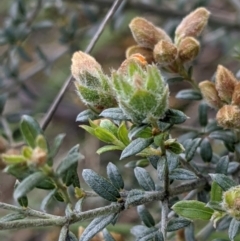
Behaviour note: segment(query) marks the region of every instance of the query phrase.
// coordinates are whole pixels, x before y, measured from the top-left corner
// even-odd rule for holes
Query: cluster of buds
[[[236,186],[231,188],[230,189],[223,193],[223,200],[222,204],[227,213],[231,216],[239,220],[240,220],[240,186]]]
[[[203,96],[208,104],[212,107],[218,110],[216,118],[219,125],[224,128],[229,129],[240,129],[240,83],[235,77],[232,72],[223,66],[219,65],[216,72],[215,83],[207,80],[200,83],[199,86]]]
[[[151,23],[145,19],[137,17],[132,20],[129,26],[134,38],[138,45],[129,48],[126,53],[127,57],[131,56],[133,54],[139,53],[143,55],[149,63],[156,63],[161,66],[168,67],[167,69],[172,72],[177,72],[179,71],[177,67],[196,58],[198,54],[200,49],[200,44],[195,38],[199,36],[206,25],[210,14],[205,8],[199,8],[194,11],[185,17],[176,29],[174,43],[164,30],[155,26]]]
[[[46,162],[48,158],[48,154],[47,145],[45,138],[41,135],[40,135],[35,139],[36,144],[35,148],[31,148],[30,146],[24,146],[21,151],[21,153],[14,153],[8,152],[4,154],[1,155],[2,159],[5,163],[9,165],[16,164],[24,164],[33,167],[39,167],[43,166]]]
[[[139,54],[135,54],[129,58],[124,61],[118,70],[112,73],[113,83],[112,81],[113,86],[119,106],[127,116],[131,118],[134,123],[151,123],[152,121],[156,121],[163,116],[168,106],[169,91],[168,87],[164,81],[162,76],[156,65],[148,65],[144,57]]]
[[[75,79],[75,84],[78,93],[82,101],[87,105],[93,110],[98,113],[99,113],[104,109],[116,106],[117,104],[111,89],[110,82],[111,82],[109,76],[105,75],[102,70],[101,65],[91,56],[80,51],[73,53],[71,69],[72,74]]]

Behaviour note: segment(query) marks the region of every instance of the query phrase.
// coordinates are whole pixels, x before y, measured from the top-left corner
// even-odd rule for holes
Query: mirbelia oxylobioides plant
[[[98,154],[115,150],[121,150],[120,160],[117,164],[110,163],[106,166],[108,179],[89,169],[83,170],[82,177],[95,193],[86,191],[80,187],[77,170],[77,162],[84,158],[78,151],[78,145],[72,148],[56,170],[52,168],[52,163],[63,138],[63,134],[55,138],[54,146],[49,146],[38,123],[28,116],[24,116],[21,123],[22,134],[27,144],[19,155],[1,155],[7,165],[6,172],[16,177],[19,181],[14,192],[14,197],[23,208],[8,206],[16,212],[0,219],[0,229],[57,225],[62,227],[59,240],[77,240],[69,230],[70,224],[90,218],[94,219],[81,234],[80,241],[87,241],[100,231],[104,229],[104,240],[114,240],[105,228],[109,224],[115,224],[120,212],[136,206],[142,224],[133,227],[131,231],[137,241],[156,240],[195,240],[193,221],[198,219],[208,221],[214,228],[221,229],[228,228],[229,237],[232,241],[240,228],[240,189],[238,183],[240,148],[240,105],[239,82],[229,70],[222,66],[218,67],[214,82],[208,80],[197,83],[192,76],[192,62],[197,56],[200,50],[200,44],[197,38],[206,26],[210,13],[204,8],[198,8],[183,19],[176,29],[174,42],[166,32],[141,17],[134,18],[129,25],[137,45],[129,48],[126,52],[126,59],[117,70],[113,70],[110,76],[104,73],[101,66],[92,56],[80,51],[73,54],[71,70],[78,95],[88,108],[77,116],[77,122],[89,122],[90,125],[82,125],[80,127],[107,144],[97,150]],[[192,88],[178,92],[175,98],[199,101],[199,120],[200,128],[194,128],[182,125],[188,118],[182,111],[169,108],[169,82],[177,84],[182,81],[187,81]],[[42,203],[42,210],[53,197],[59,201],[67,203],[66,218],[28,209],[27,195],[34,187],[52,190]],[[124,190],[124,181],[116,165],[120,165],[122,160],[135,155],[139,160],[129,162],[124,166],[132,168],[141,189]],[[83,201],[98,195],[112,203],[108,206],[83,212],[81,208]],[[155,201],[161,201],[161,209],[156,222],[144,204]],[[208,228],[200,231],[196,236],[198,241],[205,240],[213,230]],[[224,151],[214,153],[211,145],[221,140],[225,146]],[[217,109],[216,120],[208,120],[208,105]],[[74,204],[68,190],[73,185],[78,202]],[[151,177],[145,169],[148,165],[156,171],[157,180]],[[39,218],[27,223],[24,218],[28,215]],[[183,135],[175,137],[175,129],[182,131]]]

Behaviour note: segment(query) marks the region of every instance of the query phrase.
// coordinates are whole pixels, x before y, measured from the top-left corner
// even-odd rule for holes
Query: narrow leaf
[[[200,104],[198,109],[199,117],[199,122],[202,127],[205,127],[208,123],[208,106],[205,102],[201,102],[201,104]]]
[[[119,108],[110,108],[108,109],[107,109],[101,112],[100,115],[101,116],[107,118],[109,118],[115,120],[128,120],[128,118],[124,115],[123,111]]]
[[[117,167],[113,163],[109,162],[109,164],[107,166],[107,173],[108,177],[114,186],[119,190],[123,189],[124,187],[124,182],[122,177]]]
[[[147,227],[153,227],[155,226],[155,222],[152,216],[148,210],[146,209],[144,205],[141,205],[137,206],[137,211],[140,218]]]
[[[140,152],[153,143],[153,138],[143,139],[145,138],[138,138],[134,140],[133,140],[123,151],[121,155],[120,160],[121,160],[132,155],[134,155]]]
[[[185,147],[186,153],[186,159],[187,161],[191,161],[195,153],[197,148],[199,145],[201,141],[201,138],[197,138],[195,139],[194,139],[188,143]]]
[[[109,201],[114,202],[118,201],[119,197],[120,199],[120,194],[115,186],[106,179],[96,173],[92,170],[88,169],[84,169],[82,173],[83,178],[88,185],[100,196]]]
[[[124,122],[123,121],[119,127],[117,134],[120,141],[126,146],[130,143],[130,141],[128,137],[128,130],[126,126],[126,123]]]
[[[76,120],[78,122],[88,122],[89,119],[93,120],[98,119],[98,115],[93,112],[92,110],[88,109],[86,110],[85,110],[78,114]]]
[[[200,154],[204,162],[210,162],[212,158],[212,148],[210,143],[208,139],[209,138],[204,138],[201,143],[200,148]]]
[[[35,188],[39,182],[43,181],[46,177],[42,172],[35,172],[27,177],[21,182],[19,184],[15,190],[14,191],[14,197],[16,200],[24,196],[29,192]]]
[[[209,174],[213,181],[214,181],[224,190],[222,191],[226,191],[232,187],[237,185],[234,181],[225,175],[223,174]]]
[[[221,140],[227,143],[234,143],[235,141],[235,139],[232,133],[231,132],[223,131],[218,130],[220,131],[215,131],[210,133],[209,137],[213,139],[216,139]]]
[[[164,118],[160,119],[162,123],[163,122],[164,122],[172,124],[180,124],[186,121],[188,118],[183,112],[178,110],[172,109],[168,109],[165,113],[165,114]]]
[[[6,94],[1,94],[0,97],[0,116],[2,114],[5,106],[5,104],[7,100],[8,95]]]
[[[170,173],[169,177],[174,180],[189,180],[196,179],[197,177],[194,173],[188,170],[181,168],[177,168],[175,169]]]
[[[53,144],[51,148],[49,156],[53,158],[54,157],[55,157],[58,152],[63,141],[66,135],[67,134],[60,134],[56,136],[54,140]]]
[[[145,192],[141,190],[135,189],[131,189],[133,190],[129,191],[127,198],[125,202],[125,207],[126,209],[130,207],[132,205],[136,205],[140,202],[138,201],[141,201],[145,195]]]
[[[237,220],[233,218],[230,223],[229,229],[228,230],[228,234],[231,241],[234,241],[234,239],[239,231],[240,229],[240,221]]]
[[[148,172],[143,168],[139,167],[136,167],[134,170],[135,177],[136,177],[140,186],[146,191],[154,191],[155,189],[155,184]]]
[[[53,190],[46,195],[48,196],[45,196],[41,203],[40,210],[44,211],[45,213],[46,211],[46,209],[48,205],[53,198],[55,193],[56,193],[56,190],[55,189]]]
[[[183,217],[193,220],[199,219],[204,220],[210,220],[214,210],[204,205],[206,204],[198,201],[187,201],[183,200],[176,203],[172,208],[177,214]]]
[[[104,241],[115,241],[115,240],[112,236],[107,230],[105,227],[103,230],[103,233]]]
[[[142,125],[138,126],[133,126],[129,131],[128,136],[130,140],[131,140],[137,137],[141,137],[139,135],[145,131],[147,132],[148,137],[150,137],[152,136],[151,129],[149,134],[148,130],[149,126],[145,124]],[[150,133],[150,136],[149,135]]]
[[[114,145],[106,145],[98,149],[96,153],[100,155],[101,154],[109,151],[122,150],[123,150],[123,147],[118,146]]]
[[[88,241],[92,238],[99,232],[105,228],[105,227],[111,223],[114,218],[115,218],[116,214],[110,214],[112,215],[101,216],[97,218],[94,219],[87,227],[82,234],[79,240],[80,241]]]
[[[229,163],[229,158],[228,156],[224,156],[220,158],[217,164],[216,169],[216,173],[225,174],[226,176],[227,172]]]
[[[188,89],[183,90],[179,91],[175,97],[179,99],[192,100],[201,100],[202,98],[202,96],[200,92],[196,90]]]
[[[191,221],[181,217],[176,217],[178,218],[171,219],[168,223],[167,230],[168,232],[172,232],[186,227],[187,226],[191,223]]]
[[[211,186],[211,191],[210,196],[211,194],[211,199],[209,199],[213,202],[221,202],[222,200],[222,188],[216,183],[218,182],[213,181],[212,185]]]

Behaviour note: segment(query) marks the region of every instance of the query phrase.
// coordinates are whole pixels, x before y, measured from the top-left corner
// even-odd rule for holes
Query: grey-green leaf
[[[103,236],[105,241],[115,241],[115,240],[112,236],[107,230],[105,227],[103,230]]]
[[[199,122],[202,127],[205,127],[208,123],[208,114],[207,116],[208,112],[207,114],[208,110],[208,106],[205,102],[201,102],[201,104],[200,104],[198,109],[199,117]]]
[[[111,223],[114,219],[116,215],[117,214],[109,214],[111,215],[101,216],[99,217],[94,219],[86,228],[82,234],[79,240],[80,241],[88,241],[93,237],[99,232],[104,229],[107,225]]]
[[[7,100],[8,95],[6,94],[1,94],[0,97],[0,116],[2,114],[5,106],[5,104]]]
[[[197,148],[199,145],[201,141],[201,138],[197,138],[193,140],[188,142],[186,146],[185,147],[186,153],[185,151],[186,155],[186,159],[187,161],[191,161],[195,153]]]
[[[45,213],[46,211],[46,209],[51,200],[53,199],[56,192],[56,189],[53,190],[47,194],[44,198],[41,203],[40,210],[44,211]]]
[[[172,232],[183,228],[187,226],[191,223],[191,221],[187,219],[181,217],[177,217],[177,218],[172,219],[168,222],[167,229],[168,232]]]
[[[109,118],[115,120],[128,120],[128,118],[124,115],[123,111],[119,108],[108,108],[110,109],[106,109],[100,113],[100,116],[107,118]]]
[[[38,135],[43,135],[43,131],[41,129],[39,125],[32,117],[27,115],[23,115],[23,116],[20,123],[20,129],[23,136],[24,140],[30,147],[34,148],[36,144],[35,145],[35,141]]]
[[[84,169],[82,173],[83,178],[88,185],[100,196],[109,201],[114,202],[118,201],[119,197],[120,199],[120,194],[116,187],[113,184],[103,177],[99,175],[92,170],[88,169]]]
[[[187,89],[179,91],[175,97],[179,99],[192,100],[201,100],[202,98],[202,96],[200,92],[196,90],[190,89]]]
[[[125,202],[125,208],[127,209],[129,206],[134,205],[138,205],[139,203],[139,201],[141,201],[145,195],[145,192],[141,190],[135,189],[131,189],[133,190],[129,191],[127,198]]]
[[[228,234],[231,241],[234,241],[234,239],[239,231],[240,229],[240,221],[237,220],[233,218],[230,223],[228,231]]]
[[[186,121],[188,118],[183,112],[178,110],[172,109],[168,109],[165,113],[164,118],[160,119],[162,123],[163,122],[164,122],[172,124],[180,124]]]
[[[49,156],[53,158],[58,152],[65,136],[67,135],[65,134],[60,134],[56,136],[54,140],[53,145],[51,148]]]
[[[212,158],[212,148],[210,143],[208,139],[209,138],[204,138],[201,143],[200,148],[200,154],[204,162],[210,162]]]
[[[218,173],[225,174],[226,176],[228,168],[229,164],[229,158],[228,156],[224,156],[220,158],[217,164],[216,169],[216,173]]]
[[[155,184],[150,175],[145,169],[140,167],[136,167],[134,170],[135,177],[136,177],[139,184],[145,191],[154,191],[155,189]]]
[[[15,190],[14,191],[14,197],[16,200],[24,196],[29,192],[35,188],[38,184],[46,178],[45,174],[41,172],[35,172],[27,177],[21,182],[19,184]]]
[[[146,148],[153,143],[153,138],[146,138],[148,139],[142,138],[138,138],[134,140],[122,151],[122,153],[120,159],[121,160],[125,158],[136,154],[140,152]]]
[[[119,190],[123,189],[124,187],[124,182],[122,177],[117,167],[113,163],[109,162],[109,164],[107,166],[107,173],[108,177],[114,186]]]
[[[92,120],[98,119],[98,115],[93,112],[92,110],[88,109],[86,110],[85,110],[78,114],[76,120],[78,122],[88,122],[89,119]]]
[[[188,170],[181,168],[177,168],[175,169],[170,173],[169,177],[174,180],[189,180],[196,179],[197,177],[194,173]]]
[[[224,190],[222,191],[226,191],[232,187],[237,185],[234,181],[225,175],[223,174],[209,174],[213,181],[214,181]]]
[[[140,205],[138,206],[137,207],[137,211],[138,213],[140,218],[147,227],[153,227],[155,226],[155,222],[152,216],[149,211],[148,211],[144,205]]]

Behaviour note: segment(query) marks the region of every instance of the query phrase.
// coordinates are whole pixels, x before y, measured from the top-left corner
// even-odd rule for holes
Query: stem
[[[167,230],[168,214],[168,198],[166,198],[162,201],[162,205],[161,220],[161,231],[163,235],[164,240],[166,240],[167,235],[167,231],[166,228]]]

